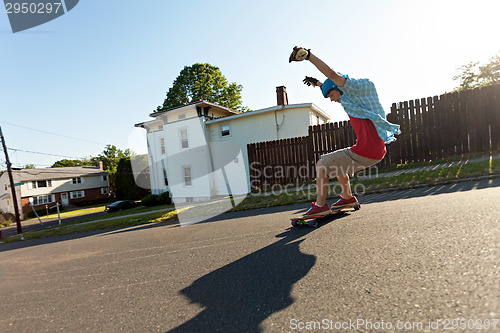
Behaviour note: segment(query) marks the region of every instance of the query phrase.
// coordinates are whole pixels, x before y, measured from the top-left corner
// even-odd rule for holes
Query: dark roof
[[[210,106],[225,110],[231,113],[236,114],[240,114],[241,112],[222,106],[203,100],[199,100],[192,102],[185,105],[175,107],[155,112],[150,114],[151,117],[155,117],[165,113],[168,112],[172,111],[188,106],[192,106],[203,105]]]
[[[102,170],[98,167],[90,166],[85,166],[81,167],[63,167],[57,168],[35,169],[24,169],[12,171],[18,181],[32,181],[37,180],[60,179],[73,178],[77,177],[90,176],[103,175],[108,173]]]

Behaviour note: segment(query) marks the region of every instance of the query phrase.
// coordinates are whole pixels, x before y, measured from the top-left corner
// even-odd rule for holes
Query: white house
[[[157,194],[169,191],[175,203],[203,201],[221,196],[247,194],[250,190],[247,144],[307,135],[309,126],[327,122],[330,117],[312,103],[288,105],[285,87],[277,87],[278,106],[242,113],[205,101],[197,101],[184,106],[150,114],[155,119],[134,125],[146,129],[149,161],[150,176],[152,193]]]
[[[102,170],[102,165],[95,167],[69,167],[38,169],[25,169],[13,170],[13,175],[20,214],[20,218],[24,219],[27,212],[32,211],[32,207],[36,209],[55,206],[58,203],[64,206],[74,205],[83,202],[90,202],[108,198],[109,194],[109,176],[107,172]],[[6,171],[0,177],[0,213],[14,213],[14,206],[9,178]]]

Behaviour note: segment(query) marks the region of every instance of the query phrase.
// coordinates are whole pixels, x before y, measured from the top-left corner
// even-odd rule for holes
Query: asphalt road
[[[329,218],[316,229],[290,227],[290,217],[308,208],[300,205],[225,214],[210,221],[184,227],[173,224],[160,224],[0,245],[0,332],[51,332],[63,330],[70,332],[146,332],[150,331],[173,332],[263,332],[331,329],[335,331],[354,331],[443,332],[455,325],[468,325],[464,331],[476,331],[480,323],[494,325],[494,319],[500,319],[500,179],[372,195],[361,198],[362,210]],[[465,320],[452,322],[457,317]],[[500,331],[500,321],[495,330]]]

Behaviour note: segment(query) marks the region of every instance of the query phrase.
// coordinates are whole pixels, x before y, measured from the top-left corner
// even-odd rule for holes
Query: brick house
[[[16,189],[16,193],[21,219],[25,218],[27,213],[35,209],[42,209],[46,207],[53,207],[58,203],[65,207],[86,203],[105,200],[109,197],[109,174],[102,169],[102,162],[98,167],[71,167],[36,169],[25,169],[13,170],[13,176]],[[8,174],[5,172],[0,178],[0,213],[10,213],[14,214],[14,208]]]

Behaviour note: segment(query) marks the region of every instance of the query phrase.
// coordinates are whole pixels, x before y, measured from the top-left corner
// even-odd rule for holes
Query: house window
[[[101,187],[101,194],[108,194],[108,188],[107,187],[103,187],[102,189]]]
[[[55,202],[55,200],[54,196],[50,195],[42,195],[44,196],[40,196],[32,197],[30,201],[34,206],[39,205],[48,204],[54,202]]]
[[[184,128],[180,129],[180,134],[181,148],[187,148],[189,147],[188,138],[187,128]]]
[[[102,175],[102,181],[107,181],[108,180],[107,175]]]
[[[75,192],[70,192],[70,198],[73,199],[83,198],[85,195],[84,196],[84,191],[73,191]]]
[[[51,187],[51,181],[48,181],[45,180],[41,181],[37,181],[37,186],[35,187],[40,188]],[[50,186],[49,184],[50,182]]]
[[[230,126],[228,125],[222,125],[221,128],[221,135],[222,137],[226,136],[230,136]]]
[[[183,167],[184,185],[187,186],[191,186],[192,184],[191,171],[191,167]]]
[[[28,183],[28,188],[31,189],[41,188],[52,187],[52,181],[50,180],[42,180],[40,181],[32,181]]]
[[[164,155],[166,154],[165,142],[164,138],[161,138],[160,141],[161,150],[161,154]]]
[[[80,177],[75,177],[77,178],[72,178],[72,184],[78,184],[82,183],[82,178]]]

